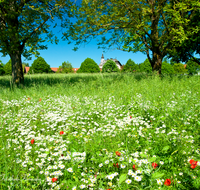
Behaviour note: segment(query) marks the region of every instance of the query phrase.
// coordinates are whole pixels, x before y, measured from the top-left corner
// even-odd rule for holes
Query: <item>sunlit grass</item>
[[[174,77],[165,77],[161,79],[157,76],[136,75],[130,74],[115,74],[111,75],[103,74],[84,74],[54,75],[41,75],[25,76],[25,86],[22,90],[17,88],[11,89],[9,83],[10,77],[0,77],[0,124],[1,128],[0,171],[0,189],[110,189],[169,189],[200,189],[200,175],[199,168],[200,154],[199,150],[200,134],[199,128],[200,124],[200,90],[199,76],[189,77],[184,76]]]

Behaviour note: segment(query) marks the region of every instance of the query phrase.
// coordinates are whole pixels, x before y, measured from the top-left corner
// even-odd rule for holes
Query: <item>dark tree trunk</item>
[[[16,54],[12,53],[14,54],[10,54],[11,59],[12,63],[12,80],[13,84],[16,84],[17,86],[22,85],[23,87],[24,83],[24,75],[23,71],[21,57],[21,53],[19,52],[14,53]]]
[[[158,71],[158,74],[161,75],[161,69],[163,56],[154,52],[153,53],[153,63],[152,67],[153,71]]]

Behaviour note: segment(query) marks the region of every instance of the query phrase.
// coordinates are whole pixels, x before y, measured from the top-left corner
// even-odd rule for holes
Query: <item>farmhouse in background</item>
[[[99,68],[102,69],[104,64],[109,60],[110,60],[114,61],[119,69],[121,69],[122,65],[117,59],[109,58],[111,59],[104,60],[104,57],[102,53],[101,61],[99,65]]]

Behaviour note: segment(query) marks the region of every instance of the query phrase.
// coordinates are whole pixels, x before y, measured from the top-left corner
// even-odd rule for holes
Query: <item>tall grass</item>
[[[189,77],[185,76],[165,77],[161,78],[157,75],[135,74],[123,74],[58,74],[26,75],[24,88],[12,88],[10,84],[11,77],[0,77],[0,127],[1,133],[0,148],[0,189],[86,189],[168,189],[168,185],[173,189],[200,189],[200,177],[199,162],[194,162],[200,159],[199,151],[200,143],[200,120],[200,76]],[[56,168],[47,169],[51,166]],[[35,142],[31,143],[34,138]]]

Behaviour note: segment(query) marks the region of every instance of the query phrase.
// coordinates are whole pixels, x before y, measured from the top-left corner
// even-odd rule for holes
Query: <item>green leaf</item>
[[[141,154],[139,155],[143,158],[147,158],[147,155],[145,154]]]
[[[161,150],[166,151],[171,147],[168,146],[164,146],[166,147],[162,147],[164,148]]]
[[[119,179],[118,185],[119,184],[120,184],[126,180],[126,174],[122,174]]]
[[[156,159],[156,157],[153,157],[149,159],[149,162],[154,162]]]
[[[157,179],[158,179],[164,176],[164,173],[161,173],[157,172],[152,174],[152,178]]]

